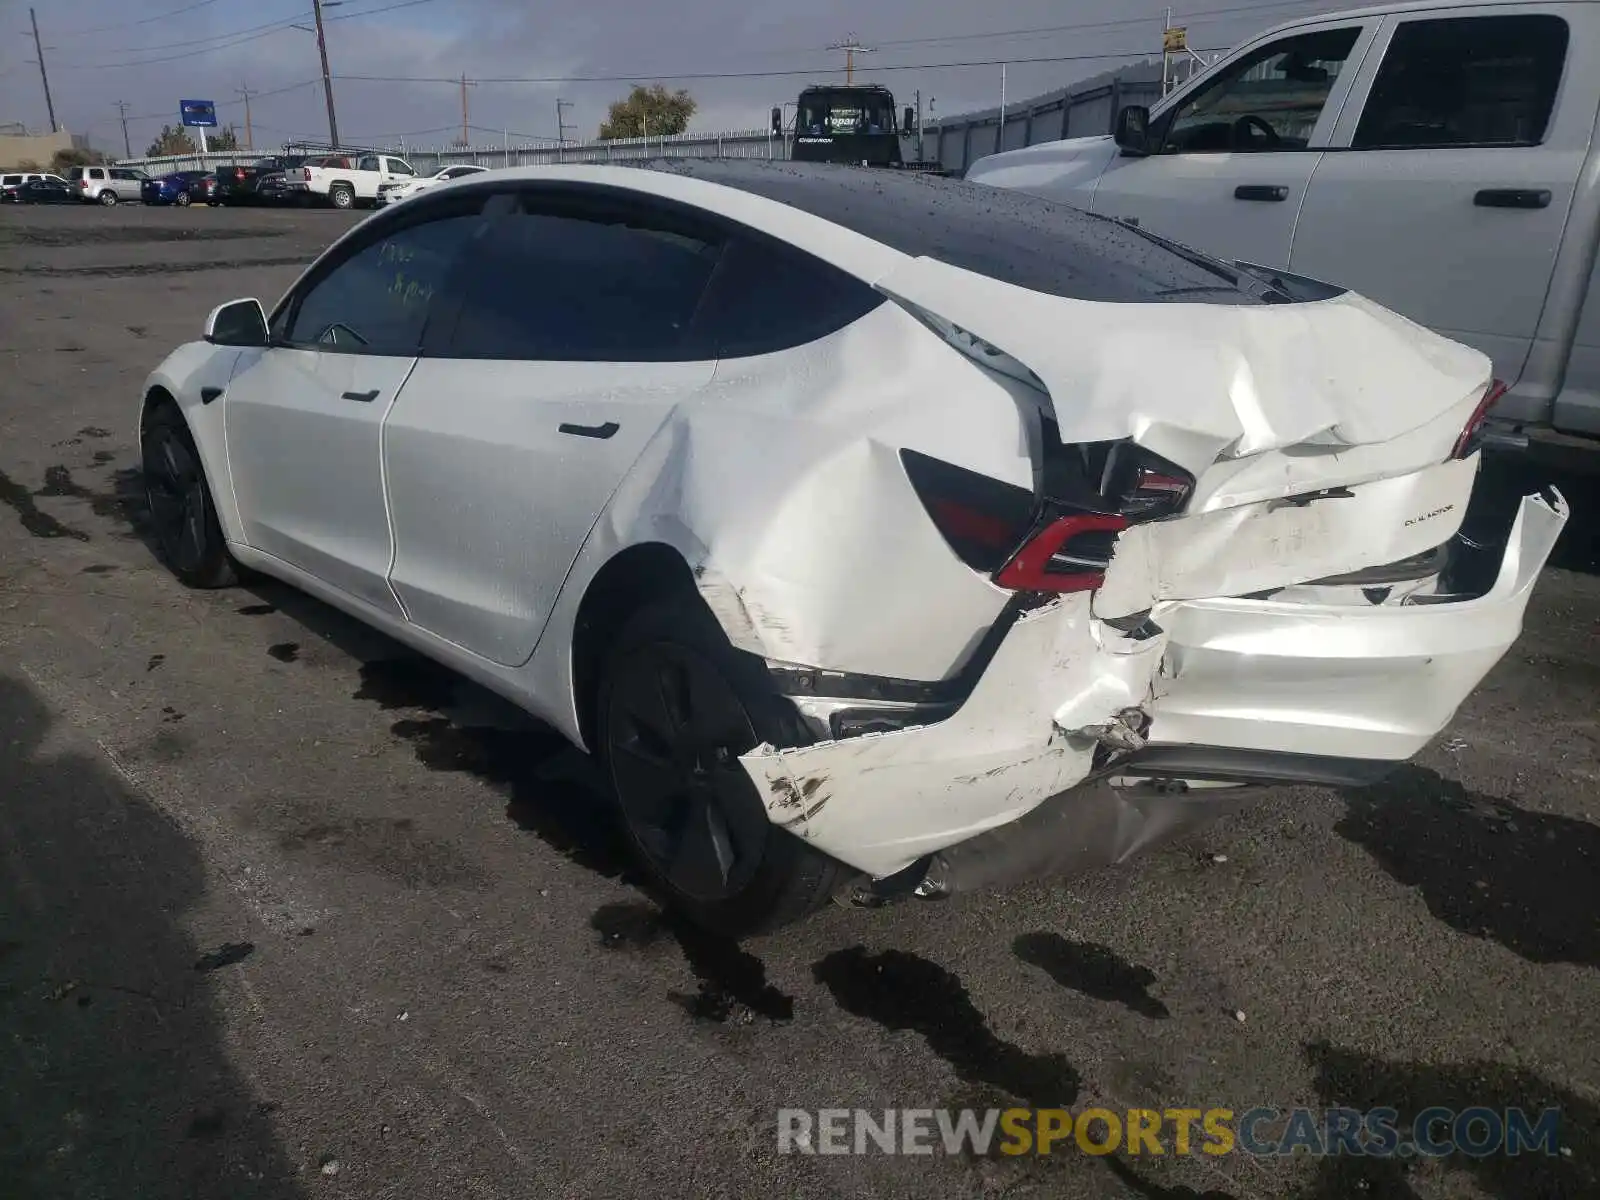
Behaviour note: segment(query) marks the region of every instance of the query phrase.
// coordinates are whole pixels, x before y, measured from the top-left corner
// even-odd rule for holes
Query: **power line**
[[[180,8],[130,22],[92,27],[84,29],[66,31],[54,36],[79,36],[134,27],[163,20],[204,7],[217,2],[217,0],[199,0],[199,2]]]
[[[313,86],[320,82],[318,79],[310,79],[268,90],[251,92],[252,100],[275,96]],[[131,121],[150,120],[169,120],[172,115],[171,110],[151,113],[130,115],[127,119]],[[219,101],[216,107],[221,108],[242,103],[241,100]]]
[[[809,67],[798,69],[658,74],[515,77],[488,77],[475,80],[479,84],[632,83],[644,78],[664,82],[759,78],[779,78],[824,74],[830,70],[825,67]],[[925,63],[886,64],[871,68],[878,71],[934,70],[1094,61],[1113,59],[1134,59],[1154,56],[1152,48],[1087,54],[1029,57]],[[460,83],[457,77],[390,76],[336,74],[333,78],[343,81],[394,83]],[[1227,47],[1196,48],[1195,53],[1211,53]]]
[[[64,69],[73,70],[107,70],[158,64],[189,59],[237,47],[297,26],[299,18],[284,18],[265,24],[188,41],[136,48],[129,53],[141,53],[154,50],[180,49],[184,52],[152,58],[124,59],[119,61],[94,64],[75,64]],[[401,0],[379,7],[325,18],[326,23],[361,18],[438,2],[438,0]],[[205,47],[204,42],[219,43]]]
[[[1095,22],[1081,22],[1055,26],[877,41],[879,48],[1008,38],[1152,24],[1163,19],[1158,14],[1147,17],[1127,18]],[[1269,13],[1284,9],[1327,6],[1328,0],[1283,0],[1266,4],[1242,5],[1198,11],[1175,16],[1173,21],[1192,22],[1210,17],[1234,14]]]

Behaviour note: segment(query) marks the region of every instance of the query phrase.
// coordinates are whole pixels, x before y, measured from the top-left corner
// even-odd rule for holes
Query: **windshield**
[[[802,95],[798,111],[797,129],[800,134],[810,136],[831,136],[857,134],[883,134],[896,132],[892,99],[884,95],[841,92],[819,92]]]

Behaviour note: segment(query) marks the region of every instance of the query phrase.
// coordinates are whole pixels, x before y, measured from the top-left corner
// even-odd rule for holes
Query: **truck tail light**
[[[969,567],[990,574],[996,584],[1009,590],[1066,593],[1093,590],[1101,586],[1119,534],[1134,524],[1178,514],[1188,502],[1195,481],[1180,468],[1127,441],[1071,446],[1049,443],[1037,493],[907,450],[900,452],[913,488],[947,543]]]
[[[1497,379],[1492,379],[1485,392],[1459,436],[1452,450],[1451,459],[1455,460],[1464,459],[1476,451],[1481,443],[1481,435],[1490,409],[1504,396],[1508,389],[1505,383]]]

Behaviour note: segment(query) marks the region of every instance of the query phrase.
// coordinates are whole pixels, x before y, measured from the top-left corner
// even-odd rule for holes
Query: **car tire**
[[[229,586],[238,581],[238,570],[226,546],[200,456],[183,415],[169,402],[152,409],[141,427],[141,458],[144,489],[150,524],[163,562],[181,582],[192,588],[211,589]]]
[[[99,193],[97,199],[99,204],[109,207],[114,206],[119,202],[119,198],[116,192],[110,189],[106,189]]]
[[[353,209],[355,202],[354,190],[346,185],[336,184],[331,187],[328,194],[330,202],[335,208],[343,210]]]
[[[846,868],[770,822],[757,787],[739,763],[739,756],[763,743],[791,746],[810,740],[794,707],[774,691],[761,660],[735,649],[697,594],[685,593],[647,604],[626,621],[611,646],[600,678],[594,724],[596,751],[614,803],[625,841],[653,887],[669,905],[703,928],[732,937],[761,932],[793,922],[824,906],[849,872]]]
[[[187,192],[180,192],[175,198],[175,204],[180,207],[186,207],[191,204],[192,199]]]

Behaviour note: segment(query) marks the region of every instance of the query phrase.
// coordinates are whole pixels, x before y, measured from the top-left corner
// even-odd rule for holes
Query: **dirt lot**
[[[1436,745],[1386,784],[1362,791],[1279,790],[1192,840],[1096,876],[943,903],[829,911],[802,927],[737,947],[667,922],[630,880],[595,813],[584,762],[492,700],[311,600],[273,584],[208,595],[187,592],[156,565],[138,530],[133,422],[144,374],[219,302],[251,293],[270,300],[353,218],[333,213],[127,208],[0,211],[0,1080],[0,1196],[703,1196],[1574,1197],[1600,1194],[1600,594],[1593,517],[1576,522],[1534,599],[1525,636]],[[1562,1156],[1431,1160],[1094,1157],[1069,1149],[1045,1159],[778,1155],[778,1108],[1018,1105],[1161,1109],[1308,1105],[1561,1107]]]

